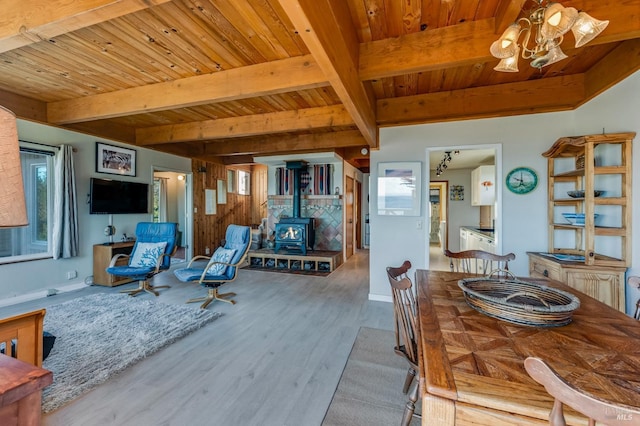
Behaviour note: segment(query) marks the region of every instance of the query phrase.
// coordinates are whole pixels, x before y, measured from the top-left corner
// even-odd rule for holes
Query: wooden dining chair
[[[419,369],[418,365],[417,334],[417,305],[412,283],[408,275],[408,271],[411,267],[411,263],[407,260],[399,267],[386,267],[389,282],[391,286],[394,309],[395,344],[394,351],[407,360],[409,366],[403,389],[403,393],[407,394],[412,383],[415,382],[409,394],[409,400],[406,405],[401,425],[409,425],[413,416],[421,417],[415,413],[415,404],[418,398],[419,387],[418,380],[413,381]]]
[[[628,279],[628,283],[629,287],[634,286],[639,289],[640,289],[640,277],[638,276],[630,276]],[[640,298],[639,298],[636,303],[636,307],[635,312],[633,317],[637,320],[640,320]]]
[[[566,426],[563,410],[563,403],[589,418],[589,426],[595,426],[597,422],[611,426],[628,426],[633,424],[637,425],[640,418],[640,409],[595,398],[584,393],[567,382],[541,358],[529,357],[523,362],[527,373],[537,382],[543,385],[548,393],[555,398],[553,407],[549,416],[549,425],[554,426]]]
[[[515,260],[515,254],[511,253],[504,255],[500,255],[480,250],[469,250],[458,252],[452,252],[447,249],[444,254],[450,260],[450,270],[453,272],[461,272],[470,273],[478,275],[483,275],[514,276],[509,271],[508,262]]]

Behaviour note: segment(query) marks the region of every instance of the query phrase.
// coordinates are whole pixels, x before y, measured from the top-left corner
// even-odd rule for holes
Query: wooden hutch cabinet
[[[548,237],[549,245],[547,253],[529,253],[529,272],[532,277],[546,277],[560,281],[621,311],[625,312],[625,273],[631,259],[631,157],[632,143],[635,133],[619,133],[560,138],[542,155],[548,158]]]

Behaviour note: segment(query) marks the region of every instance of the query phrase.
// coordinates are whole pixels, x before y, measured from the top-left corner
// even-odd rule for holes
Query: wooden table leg
[[[442,426],[455,426],[455,401],[443,398],[426,393],[422,398],[422,426],[429,426],[433,425]]]

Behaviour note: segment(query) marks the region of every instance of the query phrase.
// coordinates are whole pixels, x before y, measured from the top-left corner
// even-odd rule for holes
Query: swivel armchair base
[[[209,288],[208,293],[206,297],[197,298],[193,299],[190,299],[185,303],[204,302],[201,306],[201,309],[205,309],[210,303],[216,300],[232,304],[233,306],[236,302],[231,299],[226,298],[236,296],[236,293],[231,292],[227,293],[219,293],[217,288]]]
[[[167,285],[159,286],[153,286],[146,280],[139,282],[139,287],[135,289],[126,290],[122,290],[119,292],[129,294],[130,296],[134,296],[143,291],[155,295],[156,297],[159,296],[159,292],[156,291],[156,289],[165,288],[171,288]]]

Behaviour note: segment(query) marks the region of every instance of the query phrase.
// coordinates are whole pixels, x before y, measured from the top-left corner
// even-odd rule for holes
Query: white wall
[[[633,197],[632,208],[632,265],[627,271],[627,276],[633,275],[640,276],[640,95],[640,70],[633,75],[581,107],[576,114],[576,126],[582,134],[592,134],[604,132],[611,133],[615,132],[630,131],[637,132],[633,143],[632,162],[633,169],[632,182],[632,193]],[[640,296],[640,289],[627,287],[626,302],[626,312],[632,314],[635,310],[635,304]]]
[[[442,176],[438,177],[434,172],[431,176],[431,181],[447,181],[449,190],[452,185],[462,185],[464,188],[464,200],[449,200],[449,194],[443,194],[447,198],[448,208],[447,226],[448,228],[448,248],[452,251],[460,251],[459,231],[461,226],[479,226],[480,216],[480,208],[471,205],[471,173],[472,169],[448,169]],[[425,211],[426,223],[429,224],[428,211]]]
[[[526,251],[547,251],[546,159],[542,155],[559,137],[603,132],[603,126],[607,132],[640,131],[640,71],[595,99],[574,111],[500,118],[388,128],[380,129],[380,150],[371,152],[371,206],[377,205],[377,163],[385,161],[409,161],[422,160],[424,178],[427,158],[426,148],[444,146],[466,146],[482,144],[502,144],[502,164],[497,164],[500,185],[495,189],[502,195],[502,211],[496,211],[496,228],[501,224],[502,252],[515,252],[516,260],[509,268],[518,275],[528,275],[528,259]],[[427,244],[428,236],[426,229],[416,230],[416,221],[427,223],[427,185],[422,185],[422,217],[409,218],[381,216],[371,211],[370,298],[374,300],[390,300],[390,290],[385,271],[386,266],[399,265],[406,259],[410,260],[414,268],[428,268]],[[540,180],[537,189],[527,195],[516,195],[505,189],[503,181],[508,171],[518,166],[527,166],[537,171]],[[640,226],[633,230],[634,243],[631,273],[640,275]],[[633,222],[637,224],[640,218],[640,193],[635,193],[634,200]],[[633,164],[640,165],[639,135],[634,142]],[[633,174],[634,186],[640,188],[640,167],[635,166]],[[628,306],[638,298],[632,294],[627,297]]]
[[[132,147],[114,142],[78,133],[25,121],[18,119],[18,129],[19,139],[51,145],[70,144],[75,148],[74,159],[76,174],[80,247],[80,256],[69,259],[48,259],[0,265],[0,300],[18,296],[25,297],[34,296],[48,289],[60,289],[68,286],[81,285],[92,276],[93,245],[107,242],[103,232],[108,223],[108,215],[89,215],[88,198],[90,177],[99,177],[142,182],[153,184],[153,167],[168,169],[190,173],[192,160],[137,147],[137,177],[126,177],[95,172],[96,148],[96,141],[123,146]],[[133,237],[136,223],[140,221],[151,220],[152,214],[135,214],[131,215],[113,215],[113,223],[117,230],[114,240],[119,240],[123,233]],[[77,278],[67,280],[67,272],[77,271]]]

